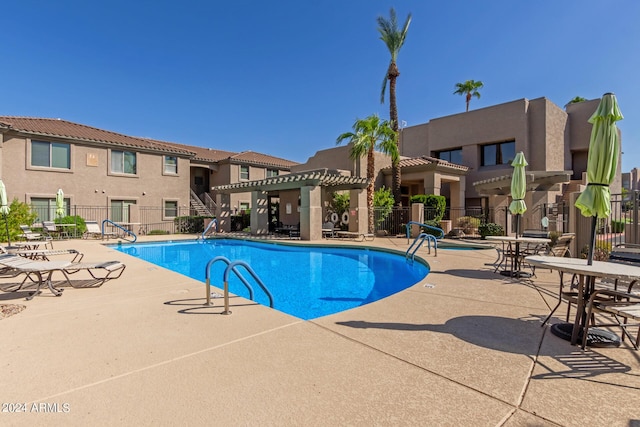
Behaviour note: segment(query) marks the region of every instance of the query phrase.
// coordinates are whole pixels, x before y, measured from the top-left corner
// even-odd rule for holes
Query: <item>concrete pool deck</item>
[[[66,288],[61,297],[54,297],[47,291],[27,302],[24,293],[0,293],[0,304],[23,304],[26,310],[0,321],[0,399],[3,405],[0,420],[1,425],[264,425],[329,426],[336,425],[567,426],[640,426],[640,354],[628,347],[582,350],[556,337],[539,325],[556,301],[558,274],[542,270],[533,281],[511,279],[492,273],[496,250],[438,250],[437,258],[421,249],[419,254],[431,264],[431,273],[421,283],[388,298],[362,307],[307,322],[237,297],[231,300],[232,315],[222,315],[222,300],[214,300],[214,307],[204,307],[204,284],[139,260],[102,245],[100,241],[55,241],[55,248],[75,248],[85,254],[84,261],[121,260],[128,266],[122,277],[97,288]],[[327,242],[343,245],[373,246],[406,251],[407,239],[378,238],[367,243]],[[567,307],[562,305],[551,322],[561,322]],[[4,412],[11,408],[27,412]]]

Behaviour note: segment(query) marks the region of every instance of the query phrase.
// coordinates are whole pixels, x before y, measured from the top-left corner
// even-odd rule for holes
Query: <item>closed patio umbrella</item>
[[[511,191],[512,201],[508,207],[512,214],[516,215],[516,237],[518,237],[520,233],[520,223],[521,215],[526,212],[527,208],[526,204],[524,200],[526,193],[526,181],[525,168],[528,164],[524,156],[523,152],[518,152],[512,162],[512,166],[514,167],[511,184]]]
[[[65,214],[64,205],[64,194],[62,189],[59,189],[56,194],[56,216],[59,217],[63,216]]]
[[[0,212],[4,217],[6,227],[7,239],[7,245],[11,247],[10,239],[9,226],[7,216],[10,211],[8,204],[8,200],[6,192],[6,188],[1,179],[0,181]]]
[[[587,170],[587,187],[578,198],[575,204],[580,210],[582,215],[586,217],[592,217],[592,226],[587,264],[592,265],[595,246],[596,227],[598,218],[606,218],[611,214],[610,193],[609,186],[614,179],[617,171],[618,158],[620,154],[620,143],[618,129],[616,123],[623,118],[614,93],[605,93],[602,98],[596,110],[588,121],[593,124],[589,147]]]

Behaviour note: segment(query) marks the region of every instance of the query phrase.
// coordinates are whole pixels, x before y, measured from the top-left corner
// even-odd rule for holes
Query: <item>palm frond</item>
[[[385,76],[382,83],[381,94],[380,99],[380,103],[383,104],[384,104],[385,100],[385,96],[386,88],[388,77],[388,73],[385,73]]]

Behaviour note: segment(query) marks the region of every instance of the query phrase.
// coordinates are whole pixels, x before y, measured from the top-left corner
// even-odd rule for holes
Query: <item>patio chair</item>
[[[602,323],[598,322],[596,326],[614,326],[621,327],[622,331],[622,342],[628,336],[634,349],[638,350],[640,346],[640,294],[630,292],[619,291],[607,289],[601,289],[593,292],[586,306],[587,314],[587,318],[595,319],[594,313],[608,314],[616,323]],[[589,328],[596,325],[594,320],[587,322],[584,328],[582,342],[582,350],[586,347]],[[636,328],[636,334],[635,341],[629,329]]]
[[[97,221],[86,221],[85,223],[86,227],[86,231],[83,233],[82,237],[83,239],[94,238],[99,238],[104,239],[105,237],[108,239],[111,237],[117,237],[117,233],[113,232],[107,232],[103,233],[101,228]]]
[[[43,230],[46,234],[52,238],[59,238],[68,237],[68,233],[64,230],[62,229],[58,229],[56,225],[53,221],[43,221],[42,226],[43,224]]]
[[[38,261],[11,254],[2,254],[0,257],[0,268],[7,272],[19,273],[25,274],[26,278],[16,287],[11,289],[11,293],[21,289],[26,281],[30,279],[37,284],[36,289],[26,298],[29,300],[39,293],[42,286],[46,285],[55,296],[60,296],[63,290],[53,286],[52,277],[54,272],[59,271],[64,275],[66,282],[73,286],[68,275],[83,271],[87,271],[96,282],[93,286],[100,286],[108,280],[120,278],[126,266],[118,261],[111,261],[94,263],[86,262],[77,263],[68,261]],[[36,276],[37,280],[32,279],[32,275]]]
[[[329,221],[330,222],[323,223],[322,226],[322,234],[323,238],[334,237],[335,233],[334,223]]]
[[[21,238],[27,242],[40,241],[45,241],[45,248],[48,244],[52,250],[53,248],[52,238],[49,236],[45,236],[39,233],[33,232],[29,226],[25,225],[20,225],[22,232]]]

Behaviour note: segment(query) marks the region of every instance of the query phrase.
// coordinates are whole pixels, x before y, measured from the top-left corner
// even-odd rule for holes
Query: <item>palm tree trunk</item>
[[[396,144],[399,148],[399,136],[398,115],[396,99],[396,79],[400,74],[395,63],[396,62],[391,62],[388,72],[389,86],[389,94],[390,116],[391,124],[392,128],[396,134]],[[399,159],[392,162],[392,191],[396,207],[397,206],[401,205],[401,172],[399,164]]]
[[[367,158],[367,177],[369,181],[367,188],[367,198],[368,220],[368,233],[374,233],[374,190],[375,178],[374,180],[375,164],[374,149],[373,147],[368,151]]]

